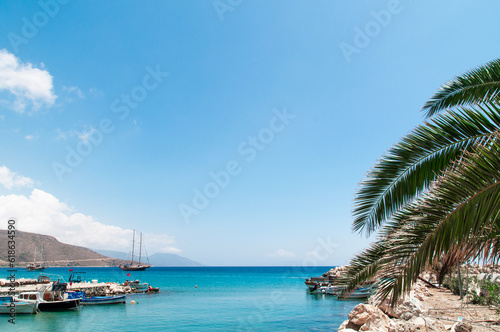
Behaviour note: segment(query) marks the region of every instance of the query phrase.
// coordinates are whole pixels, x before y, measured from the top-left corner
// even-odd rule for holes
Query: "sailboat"
[[[151,266],[147,264],[141,264],[142,248],[142,233],[141,231],[140,238],[140,249],[139,260],[138,264],[134,264],[134,257],[135,237],[135,229],[133,232],[133,243],[132,252],[131,263],[129,264],[124,265],[120,265],[119,268],[125,271],[143,271]]]
[[[40,256],[41,262],[39,263],[36,262],[36,246],[35,248],[34,259],[33,263],[31,263],[27,264],[26,269],[26,270],[31,271],[41,271],[46,269],[46,268],[43,255],[43,244]]]

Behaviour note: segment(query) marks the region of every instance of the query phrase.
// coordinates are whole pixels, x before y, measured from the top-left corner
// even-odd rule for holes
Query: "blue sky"
[[[456,75],[499,56],[500,25],[495,24],[500,3],[492,1],[328,1],[98,1],[44,0],[40,2],[4,1],[0,3],[0,133],[0,228],[6,229],[8,218],[15,217],[19,229],[57,236],[60,241],[100,249],[129,250],[133,228],[144,233],[148,252],[175,252],[208,265],[340,265],[371,241],[351,232],[351,208],[358,183],[381,154],[424,119],[420,108],[441,84]]]

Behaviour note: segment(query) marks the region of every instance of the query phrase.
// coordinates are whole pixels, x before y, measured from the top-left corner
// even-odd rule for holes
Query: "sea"
[[[14,320],[15,324],[9,323],[8,315],[0,315],[0,331],[187,331],[336,331],[347,315],[361,301],[349,300],[338,300],[332,296],[321,294],[310,294],[304,282],[307,277],[320,276],[332,267],[153,267],[141,272],[126,272],[114,267],[77,267],[72,270],[80,273],[86,281],[113,282],[121,283],[127,280],[139,280],[160,288],[160,292],[156,294],[128,294],[126,304],[94,306],[82,306],[77,310],[61,312],[44,312],[34,315],[17,315]],[[67,281],[71,272],[66,268],[49,268],[42,272],[30,272],[20,268],[14,273],[16,278],[36,278],[40,274],[46,275],[55,280]],[[0,277],[5,279],[10,275],[5,268],[0,270]]]

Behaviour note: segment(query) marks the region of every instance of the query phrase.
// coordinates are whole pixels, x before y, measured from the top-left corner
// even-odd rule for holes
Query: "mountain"
[[[203,264],[175,254],[167,253],[156,253],[149,257],[149,264],[154,266],[175,267],[184,267],[203,266]],[[130,261],[130,253],[121,252],[108,250],[95,250],[99,253],[103,255],[119,259],[128,260]],[[134,255],[134,262],[138,260],[138,255]],[[143,257],[141,261],[147,263],[148,260]]]
[[[149,260],[152,265],[157,266],[185,267],[204,266],[204,265],[200,263],[178,255],[170,253],[156,253],[149,257]]]
[[[51,236],[27,232],[16,230],[14,237],[9,238],[6,230],[0,230],[0,243],[4,243],[5,245],[0,246],[0,265],[4,266],[8,265],[8,241],[13,241],[15,254],[14,256],[16,266],[24,267],[28,262],[33,262],[35,250],[36,249],[37,262],[40,261],[41,248],[43,247],[45,261],[47,266],[117,266],[126,263],[119,259],[107,257],[87,248],[62,243],[55,238]]]

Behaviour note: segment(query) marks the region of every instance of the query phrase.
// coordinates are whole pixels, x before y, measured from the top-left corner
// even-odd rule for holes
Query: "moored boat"
[[[140,291],[145,291],[148,289],[149,285],[148,283],[142,283],[138,280],[134,280],[136,281],[132,281],[128,284],[133,290]]]
[[[10,296],[0,296],[0,314],[37,314],[37,303],[35,302],[17,301],[14,297]]]
[[[27,302],[36,302],[40,311],[55,311],[77,309],[79,308],[80,299],[64,299],[64,293],[66,290],[66,283],[55,283],[51,285],[51,290],[48,290],[50,286],[44,286],[39,289],[39,291],[27,292],[23,292],[18,295],[14,297],[16,301]]]
[[[29,271],[42,271],[46,269],[43,253],[43,247],[42,245],[41,256],[41,262],[37,263],[36,260],[36,247],[35,250],[33,263],[29,263],[25,268]]]
[[[68,292],[68,299],[80,298],[81,304],[89,305],[93,305],[116,304],[126,304],[126,295],[104,296],[85,297],[85,292]]]
[[[349,299],[353,299],[357,300],[362,299],[368,299],[370,296],[372,292],[372,287],[370,286],[371,287],[358,288],[353,291],[349,293],[344,293],[340,291],[335,294],[337,298],[337,299],[342,300]]]
[[[134,264],[134,257],[135,237],[135,229],[133,232],[133,244],[132,249],[131,264],[119,265],[119,268],[125,271],[143,271],[150,267],[152,266],[148,264],[141,264],[142,248],[142,232],[140,235],[140,245],[139,262],[136,264]]]

